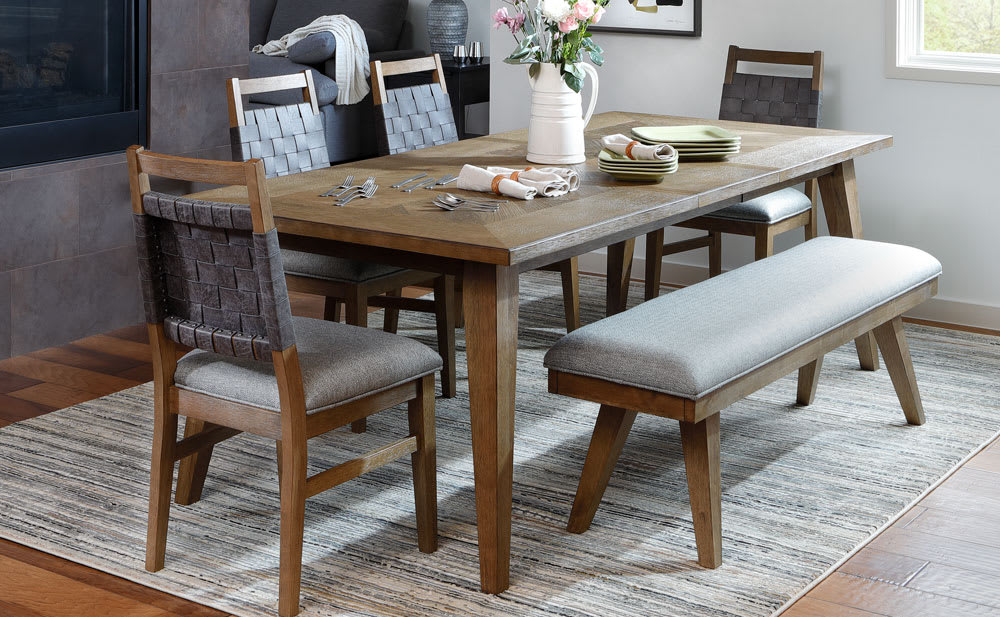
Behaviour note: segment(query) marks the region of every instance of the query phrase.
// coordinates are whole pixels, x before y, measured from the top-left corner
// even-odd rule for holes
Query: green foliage
[[[1000,54],[1000,0],[924,0],[924,50],[931,51]]]

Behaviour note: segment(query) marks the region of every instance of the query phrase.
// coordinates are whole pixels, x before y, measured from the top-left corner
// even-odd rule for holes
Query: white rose
[[[572,8],[567,0],[543,0],[542,5],[542,12],[545,17],[551,21],[558,23],[563,21],[572,14]]]

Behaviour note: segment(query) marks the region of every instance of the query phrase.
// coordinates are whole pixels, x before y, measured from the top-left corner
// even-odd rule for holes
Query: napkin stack
[[[677,158],[677,152],[670,144],[649,145],[643,144],[622,134],[617,134],[602,137],[602,144],[605,149],[633,160],[660,161],[670,161]]]
[[[484,169],[466,164],[460,172],[457,185],[459,189],[484,192],[491,192],[518,199],[527,200],[533,199],[536,195],[544,197],[558,197],[577,190],[580,185],[579,175],[575,170],[564,168],[539,168],[513,169],[501,167],[488,167]]]

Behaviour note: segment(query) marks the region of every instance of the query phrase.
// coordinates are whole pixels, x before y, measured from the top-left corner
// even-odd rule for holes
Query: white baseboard
[[[907,313],[908,317],[923,319],[952,324],[995,330],[1000,330],[1000,307],[974,304],[936,297]],[[708,276],[708,266],[696,266],[664,261],[661,273],[661,283],[670,286],[686,286],[705,280]],[[584,272],[606,275],[606,253],[602,250],[579,256],[579,269]],[[633,258],[632,279],[644,280],[645,259],[638,255]]]

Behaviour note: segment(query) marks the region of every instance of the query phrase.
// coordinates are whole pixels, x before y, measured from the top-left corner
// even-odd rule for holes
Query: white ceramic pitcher
[[[582,114],[582,98],[580,93],[575,92],[564,82],[559,65],[551,63],[540,63],[537,75],[528,77],[532,90],[531,113],[528,131],[528,147],[527,160],[534,163],[551,164],[576,164],[586,162],[584,136],[584,130],[591,118],[597,102],[599,82],[596,69],[587,63],[578,64],[592,79],[592,93],[586,115]]]

